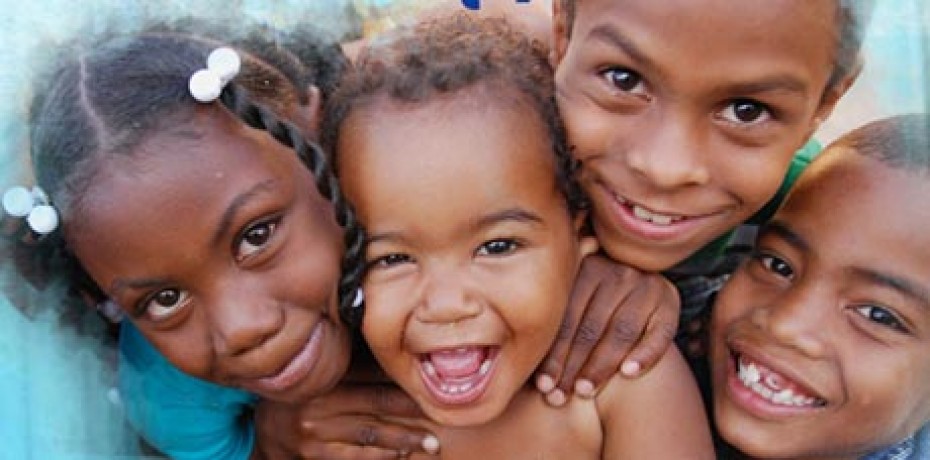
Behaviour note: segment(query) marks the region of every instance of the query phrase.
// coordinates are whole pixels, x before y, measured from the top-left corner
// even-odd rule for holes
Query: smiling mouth
[[[820,408],[826,406],[827,401],[815,395],[787,377],[743,355],[733,355],[736,367],[736,376],[742,386],[766,401],[776,406],[799,408]]]
[[[459,405],[472,403],[480,398],[488,388],[499,352],[498,347],[482,346],[464,346],[451,349],[444,349],[420,355],[420,373],[425,386],[433,399],[442,404],[449,405]]]
[[[320,348],[323,335],[323,322],[319,321],[314,327],[308,340],[301,350],[275,374],[254,380],[251,387],[259,392],[279,392],[287,390],[302,380],[313,371],[321,352]]]
[[[673,214],[665,214],[654,211],[634,202],[630,201],[619,195],[613,194],[614,199],[619,205],[627,210],[631,216],[640,221],[662,227],[672,226],[670,225],[689,219],[686,216]]]

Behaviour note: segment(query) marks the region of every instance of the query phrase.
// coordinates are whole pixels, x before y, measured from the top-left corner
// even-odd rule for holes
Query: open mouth
[[[420,358],[420,374],[428,391],[437,402],[447,405],[458,405],[472,403],[481,397],[488,388],[499,352],[499,348],[488,346],[463,346],[455,348],[444,349],[422,354]]]
[[[742,386],[758,397],[775,406],[793,408],[818,408],[826,406],[827,401],[819,397],[812,392],[786,376],[744,355],[734,355],[736,377]]]

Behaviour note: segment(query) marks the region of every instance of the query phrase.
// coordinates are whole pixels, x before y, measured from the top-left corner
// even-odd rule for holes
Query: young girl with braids
[[[464,14],[431,21],[372,46],[326,105],[322,136],[334,155],[340,180],[368,235],[362,324],[363,335],[383,370],[419,404],[427,419],[422,422],[440,437],[442,458],[590,458],[713,458],[709,434],[697,389],[681,356],[671,347],[650,372],[635,380],[614,376],[594,398],[574,398],[563,408],[553,408],[532,388],[531,375],[556,337],[581,260],[598,248],[594,238],[582,231],[584,200],[576,183],[555,104],[552,74],[544,51],[500,20],[477,20]]]
[[[304,135],[314,133],[320,96],[313,79],[301,77],[296,59],[269,59],[204,38],[167,31],[154,31],[63,51],[44,88],[38,89],[31,116],[31,154],[37,189],[13,189],[4,195],[4,211],[27,220],[31,235],[22,235],[21,241],[34,243],[35,258],[42,266],[63,269],[83,298],[119,309],[133,324],[123,326],[121,341],[122,396],[130,416],[153,443],[175,458],[216,458],[254,451],[251,437],[225,437],[230,430],[250,430],[236,424],[243,406],[258,396],[271,401],[300,402],[330,390],[344,375],[349,361],[349,334],[337,316],[337,304],[354,302],[362,236],[320,149]],[[157,393],[170,393],[168,406],[147,406],[144,399]],[[186,430],[187,440],[160,435],[159,430],[179,429]],[[274,51],[274,42],[252,48],[266,55]],[[250,392],[237,392],[214,385],[234,386]],[[341,282],[341,266],[351,268]]]

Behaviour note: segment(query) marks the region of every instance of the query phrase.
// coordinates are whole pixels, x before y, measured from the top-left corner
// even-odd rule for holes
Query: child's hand
[[[589,397],[619,369],[624,376],[635,377],[650,369],[664,353],[672,341],[677,327],[680,308],[678,293],[673,284],[661,275],[646,273],[617,263],[602,255],[592,255],[585,258],[575,283],[559,335],[539,369],[536,381],[537,387],[552,405],[563,405],[572,389],[581,396]]]
[[[437,438],[423,430],[384,420],[380,417],[422,417],[417,404],[397,387],[382,385],[354,385],[342,384],[331,392],[302,404],[286,404],[262,401],[255,412],[256,442],[252,460],[305,459],[389,459],[402,458],[414,452],[436,455],[440,449]]]

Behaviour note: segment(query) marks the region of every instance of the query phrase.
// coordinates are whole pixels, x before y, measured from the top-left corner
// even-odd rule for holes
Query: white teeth
[[[423,361],[422,366],[426,374],[430,376],[435,377],[437,374],[435,368],[432,364],[432,363],[428,361]]]
[[[439,389],[444,393],[454,395],[463,393],[468,391],[472,389],[473,384],[469,383],[464,383],[459,385],[451,384],[440,384]]]
[[[654,213],[638,205],[633,205],[632,208],[634,216],[639,219],[645,221],[661,226],[666,226],[681,219],[681,217],[660,214]]]
[[[786,388],[782,389],[783,383],[778,377],[771,374],[766,375],[763,383],[760,369],[753,363],[746,363],[740,358],[737,363],[737,376],[744,386],[760,396],[775,404],[781,405],[803,407],[811,407],[823,404],[816,398],[795,394],[793,390]]]
[[[481,365],[479,369],[479,375],[483,376],[487,374],[491,368],[491,364],[492,364],[490,360],[485,360]]]
[[[652,222],[655,224],[665,226],[669,225],[672,221],[672,217],[668,216],[656,215],[654,214],[652,217]]]
[[[639,206],[635,205],[633,207],[634,215],[638,218],[642,220],[651,220],[652,214],[647,210]]]
[[[759,382],[761,378],[761,374],[755,364],[751,363],[745,364],[741,359],[738,364],[738,375],[741,381],[748,386],[748,385]]]

